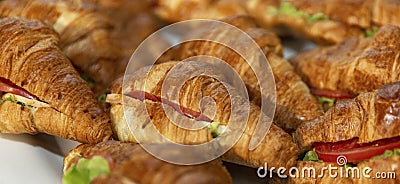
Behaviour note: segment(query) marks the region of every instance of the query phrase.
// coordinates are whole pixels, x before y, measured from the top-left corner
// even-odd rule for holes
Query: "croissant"
[[[64,159],[64,171],[65,173],[82,158],[88,158],[96,156],[100,156],[107,160],[111,171],[108,176],[100,175],[93,179],[90,183],[122,183],[154,184],[163,183],[167,184],[184,183],[189,183],[204,184],[209,183],[224,184],[228,184],[232,183],[232,179],[220,160],[216,160],[206,163],[198,165],[188,166],[177,165],[165,162],[156,158],[141,147],[140,145],[132,143],[123,143],[115,141],[109,141],[96,144],[82,144],[71,151]],[[188,153],[184,153],[171,150],[168,144],[150,145],[152,150],[173,156],[182,157],[201,156],[201,153],[194,152]]]
[[[145,38],[154,32],[159,28],[159,22],[151,10],[151,6],[148,1],[138,0],[116,0],[112,1],[108,0],[80,0],[75,2],[79,2],[83,5],[78,6],[89,6],[91,3],[95,12],[103,15],[110,19],[113,24],[114,28],[110,34],[115,42],[119,45],[123,52],[123,56],[130,57],[136,48]]]
[[[355,96],[364,92],[369,92],[374,90],[385,84],[400,81],[399,65],[397,61],[400,49],[400,28],[395,26],[383,26],[376,34],[373,38],[364,38],[360,39],[354,38],[349,38],[342,42],[336,45],[325,47],[321,47],[298,54],[289,60],[293,65],[304,81],[312,88],[336,92],[337,91],[348,93]]]
[[[241,14],[246,14],[246,10],[244,5],[246,1],[238,0],[205,0],[201,1],[193,0],[153,0],[155,13],[162,19],[169,22],[176,22],[193,19],[212,19],[216,20],[225,18],[231,16]]]
[[[318,1],[302,0],[298,1],[274,0],[250,0],[246,2],[246,7],[249,14],[254,17],[265,27],[275,30],[278,34],[285,35],[293,35],[299,37],[304,37],[321,44],[332,44],[337,43],[348,37],[362,37],[364,36],[362,28],[347,24],[343,22],[336,20],[333,14],[345,17],[349,20],[354,20],[353,15],[349,17],[349,14],[338,13],[338,10],[347,11],[354,13],[354,9],[348,9],[343,7],[343,4],[336,1]],[[329,3],[332,2],[330,5],[334,4],[341,7],[332,9],[332,15],[327,13],[320,7]],[[357,1],[361,3],[367,1]],[[355,1],[348,1],[349,3]],[[357,9],[363,9],[359,8],[354,8]]]
[[[353,99],[340,101],[330,109],[321,117],[303,124],[297,129],[294,135],[295,140],[299,147],[303,151],[309,149],[314,142],[335,142],[352,139],[358,137],[358,144],[367,143],[377,140],[399,136],[400,134],[400,129],[398,125],[398,119],[400,92],[400,83],[396,81],[396,83],[385,85],[373,92],[363,93]]]
[[[123,50],[110,36],[114,28],[112,22],[107,17],[95,12],[92,8],[86,8],[85,4],[80,4],[75,1],[53,0],[6,0],[0,2],[0,13],[1,17],[16,16],[24,17],[30,19],[36,19],[44,22],[53,28],[60,36],[60,47],[68,58],[70,58],[74,65],[81,70],[96,83],[95,89],[101,90],[106,87],[123,72],[126,66],[127,60],[123,60]]]
[[[27,133],[34,134],[42,132],[86,143],[95,143],[109,138],[112,135],[109,117],[104,113],[98,105],[87,83],[81,78],[67,58],[63,54],[58,47],[59,38],[53,30],[42,23],[38,21],[19,18],[5,18],[0,20],[0,65],[0,92],[3,94],[0,101],[0,132],[17,134],[22,133]]]
[[[258,27],[252,18],[248,16],[234,16],[223,20],[223,21],[239,28],[248,34],[255,41],[265,54],[268,60],[274,76],[277,94],[275,118],[275,122],[280,127],[289,132],[294,131],[298,125],[305,121],[313,119],[323,114],[321,105],[317,101],[311,94],[307,86],[295,72],[293,68],[287,61],[282,58],[282,46],[278,37],[274,34],[264,29]],[[254,57],[246,62],[239,54],[224,46],[212,42],[202,41],[192,41],[182,44],[176,51],[177,59],[182,60],[192,56],[203,55],[213,56],[221,59],[233,67],[244,82],[249,92],[250,101],[260,106],[262,96],[271,96],[268,94],[261,94],[258,84],[258,80],[255,73],[247,62],[251,63],[254,66],[260,66],[260,58]],[[241,44],[246,48],[248,47],[228,36],[221,36],[226,33],[218,26],[201,33],[198,37],[206,39],[227,41],[232,44]],[[257,50],[253,50],[251,55],[256,55]]]
[[[347,25],[354,26],[365,29],[370,28],[374,26],[393,25],[400,26],[400,21],[398,18],[398,11],[400,8],[400,4],[398,1],[390,0],[366,0],[362,1],[342,0],[323,0],[319,1],[307,0],[290,0],[285,2],[290,2],[293,6],[310,14],[314,14],[321,13],[325,14],[330,19],[341,22]]]
[[[187,80],[179,90],[174,83],[166,83],[168,90],[164,93],[170,97],[162,97],[161,89],[166,76],[171,76],[171,81],[178,81],[181,77],[190,75],[191,71],[185,69],[172,75],[170,71],[178,62],[169,62],[155,65],[146,76],[147,67],[135,72],[135,74],[125,78],[123,85],[121,80],[116,81],[111,88],[111,94],[107,95],[107,101],[111,104],[110,113],[113,128],[120,140],[134,142],[140,141],[149,142],[162,142],[148,124],[152,123],[161,134],[172,141],[190,145],[208,142],[223,132],[214,132],[204,128],[192,131],[176,126],[174,122],[192,122],[187,125],[194,129],[198,125],[220,122],[222,129],[232,119],[228,126],[227,136],[219,142],[223,148],[232,141],[236,132],[240,133],[240,123],[248,122],[241,137],[228,152],[224,154],[223,159],[228,161],[253,167],[259,167],[266,162],[273,166],[289,167],[293,165],[297,157],[296,147],[292,141],[291,136],[276,126],[272,124],[265,138],[259,135],[255,136],[255,130],[259,119],[263,124],[267,123],[268,119],[260,110],[258,106],[249,103],[249,114],[235,111],[233,107],[245,110],[247,105],[239,92],[213,77],[200,75]],[[206,71],[215,70],[214,66],[203,62],[194,62],[189,66],[182,66]],[[215,106],[208,104],[202,105],[199,101],[205,97],[209,97],[215,102]],[[260,145],[252,150],[248,150],[253,138],[261,141]],[[130,130],[134,128],[137,133],[133,136]],[[130,118],[129,122],[124,119],[124,111],[125,117]],[[179,97],[175,100],[171,100],[171,97]],[[146,85],[141,88],[141,84]]]

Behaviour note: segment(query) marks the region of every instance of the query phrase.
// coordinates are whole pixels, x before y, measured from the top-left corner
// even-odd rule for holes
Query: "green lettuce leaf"
[[[76,165],[71,166],[65,173],[63,179],[63,184],[89,184],[92,180],[101,175],[109,175],[110,173],[110,168],[107,160],[104,158],[100,156],[95,156],[90,159],[82,158],[81,158]]]
[[[383,154],[372,157],[372,159],[383,159],[396,155],[400,155],[400,149],[398,148],[397,148],[393,150],[385,150],[385,152]]]
[[[316,97],[317,100],[322,104],[328,103],[326,104],[330,105],[328,106],[331,107],[336,103],[336,99],[334,98],[320,97]]]
[[[367,37],[374,37],[377,32],[378,32],[378,28],[375,26],[370,29],[366,29],[365,32],[364,32]]]
[[[298,10],[290,3],[288,2],[282,2],[280,6],[280,12],[281,14],[290,15],[296,17],[307,17],[309,16],[306,12]]]
[[[98,102],[100,103],[106,100],[106,94],[102,94],[102,95],[98,97]]]
[[[211,122],[208,127],[209,131],[210,130],[213,137],[214,138],[216,138],[220,136],[218,132],[218,127],[219,127],[221,123],[219,122]]]
[[[269,14],[274,16],[279,15],[286,15],[295,17],[300,18],[305,18],[308,23],[312,23],[319,20],[325,20],[329,19],[327,15],[323,14],[324,13],[309,14],[304,11],[298,10],[292,4],[288,2],[282,2],[280,5],[279,9],[278,9],[274,7],[269,7],[268,12]]]
[[[328,16],[322,13],[316,13],[318,14],[314,14],[312,15],[307,17],[306,19],[308,23],[312,23],[317,21],[320,20],[327,20],[329,19]]]
[[[400,149],[398,148],[397,148],[393,150],[395,156],[396,155],[400,155]]]
[[[14,97],[9,96],[8,97],[0,100],[0,104],[6,101],[11,101],[9,102],[17,103],[18,101],[13,98]]]
[[[311,161],[320,162],[324,162],[321,160],[319,160],[317,153],[314,151],[309,151],[305,154],[305,158],[304,156],[303,161]]]
[[[227,127],[223,125],[222,126],[220,122],[212,122],[208,124],[207,128],[210,130],[213,137],[214,138],[225,136],[229,133],[228,132],[226,128]]]
[[[25,103],[18,101],[11,96],[9,96],[3,99],[0,99],[0,104],[1,104],[6,101],[11,101],[9,102],[15,103],[19,105],[23,105],[21,106],[32,108],[33,106],[25,104]]]
[[[88,74],[82,73],[80,75],[82,79],[84,79],[87,83],[91,84],[95,84],[94,80],[87,75]]]

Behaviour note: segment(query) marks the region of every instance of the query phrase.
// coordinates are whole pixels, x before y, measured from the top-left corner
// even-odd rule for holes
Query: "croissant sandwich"
[[[153,184],[164,183],[169,184],[188,183],[205,184],[209,183],[224,184],[232,183],[232,179],[220,160],[216,160],[203,164],[191,166],[185,166],[172,164],[158,159],[143,149],[140,145],[132,143],[123,143],[115,141],[108,141],[96,144],[82,144],[71,151],[64,159],[64,171],[63,184],[90,183],[122,183]],[[177,152],[169,149],[169,144],[149,145],[153,151],[160,152],[177,157],[188,157],[201,156],[201,153],[194,152],[188,153]]]
[[[52,27],[60,36],[60,47],[65,54],[72,62],[75,67],[82,71],[82,74],[89,83],[95,83],[93,88],[100,93],[115,79],[119,77],[123,72],[126,66],[128,60],[124,60],[121,46],[113,40],[112,34],[116,27],[109,18],[103,14],[96,12],[94,8],[83,1],[66,0],[6,0],[0,2],[0,15],[3,17],[10,17],[17,16],[32,19],[36,19],[41,21]]]
[[[315,120],[305,123],[298,128],[294,135],[297,144],[302,152],[308,151],[305,156],[305,161],[316,161],[325,163],[305,162],[298,163],[302,167],[313,165],[320,169],[324,164],[335,163],[341,164],[346,163],[358,168],[371,167],[373,172],[367,173],[374,177],[375,172],[396,172],[396,176],[392,176],[392,178],[387,180],[377,180],[362,178],[341,178],[349,183],[370,183],[374,182],[395,183],[399,183],[398,175],[400,170],[398,166],[400,163],[400,137],[399,115],[400,95],[400,82],[385,85],[373,92],[363,93],[358,96],[354,99],[341,101],[327,111],[325,115]],[[322,181],[330,179],[326,178],[322,180],[313,180],[319,183],[330,183]]]
[[[171,81],[178,81],[182,77],[190,75],[191,70],[186,71],[184,67],[191,67],[199,71],[206,71],[215,70],[212,65],[202,62],[191,62],[190,66],[183,62],[183,70],[175,73],[170,72],[178,62],[168,62],[154,66],[146,76],[146,72],[149,67],[144,68],[125,78],[123,85],[121,80],[115,82],[111,88],[111,94],[107,94],[107,102],[111,103],[110,113],[113,128],[117,135],[119,140],[133,142],[141,141],[154,143],[163,142],[152,130],[149,124],[153,124],[159,133],[171,141],[188,145],[206,143],[216,138],[221,148],[231,143],[234,134],[241,133],[240,123],[247,123],[237,142],[234,142],[233,147],[224,154],[223,158],[228,161],[253,167],[261,166],[266,162],[271,165],[276,166],[289,167],[293,165],[297,157],[297,150],[289,134],[272,124],[267,135],[253,138],[262,142],[254,149],[249,149],[258,122],[260,119],[260,126],[266,126],[267,120],[272,121],[263,114],[258,106],[246,103],[240,93],[211,76],[200,75],[187,80],[180,90],[175,83],[166,83],[166,94],[178,98],[174,100],[161,96],[165,77],[172,76]],[[194,129],[189,130],[175,124],[180,120],[187,120],[186,126]],[[205,97],[211,98],[214,103],[200,102]],[[248,114],[242,111],[249,108]],[[137,134],[132,134],[133,129]],[[233,109],[237,108],[238,112]]]
[[[273,33],[257,26],[256,22],[251,17],[242,15],[231,17],[221,20],[239,28],[249,35],[257,44],[261,49],[267,58],[273,74],[275,81],[277,99],[276,100],[277,107],[274,118],[278,126],[289,132],[294,131],[302,122],[313,119],[323,114],[321,104],[311,95],[307,86],[295,72],[293,68],[287,61],[282,58],[282,46],[278,37]],[[246,61],[241,55],[224,45],[206,41],[191,41],[183,44],[177,48],[176,56],[179,61],[194,56],[202,55],[213,56],[223,60],[231,66],[239,75],[245,84],[249,93],[249,97],[253,103],[260,105],[262,97],[267,97],[271,95],[266,92],[261,93],[260,86],[265,89],[267,84],[259,84],[260,81],[251,66],[256,67],[262,66],[262,62],[266,62],[256,57],[252,57]],[[257,56],[257,49],[252,50],[248,49],[249,46],[238,38],[232,39],[231,34],[227,34],[225,28],[221,26],[216,26],[200,33],[199,38],[214,40],[227,43],[230,45],[239,45],[249,51],[251,56]],[[268,71],[261,71],[261,75],[267,75]]]
[[[308,38],[318,43],[329,44],[339,43],[348,37],[368,37],[373,35],[379,27],[386,25],[393,25],[400,26],[400,20],[398,14],[400,7],[400,3],[395,0],[366,0],[362,1],[346,0],[323,0],[319,1],[309,0],[249,0],[247,4],[248,13],[254,17],[265,26],[274,29],[277,33],[282,35],[287,34]]]
[[[350,98],[365,92],[370,92],[385,84],[400,81],[399,67],[398,58],[400,50],[400,28],[395,26],[382,26],[374,37],[358,39],[356,38],[349,38],[337,45],[325,47],[321,47],[301,53],[290,59],[290,61],[294,66],[304,81],[313,89],[312,91],[315,95],[333,98]]]
[[[58,47],[59,40],[57,34],[50,28],[38,21],[19,18],[5,18],[0,20],[0,56],[0,92],[1,96],[0,103],[0,132],[17,134],[24,133],[34,134],[42,132],[86,143],[94,143],[108,139],[111,135],[110,121],[108,117],[97,104],[93,94],[88,85],[79,75],[75,70],[70,62],[63,54]]]

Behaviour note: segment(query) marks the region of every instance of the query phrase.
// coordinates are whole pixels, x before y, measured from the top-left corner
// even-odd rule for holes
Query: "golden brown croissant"
[[[246,5],[248,13],[257,19],[263,26],[274,29],[277,33],[282,35],[289,34],[310,39],[318,43],[328,44],[337,43],[348,37],[354,36],[357,37],[364,37],[362,28],[346,24],[337,20],[329,14],[327,15],[320,13],[326,13],[325,11],[321,10],[320,5],[328,2],[333,2],[341,8],[332,9],[333,14],[341,16],[343,14],[336,12],[340,10],[346,11],[350,10],[343,7],[343,3],[338,3],[335,1],[323,1],[303,0],[299,1],[273,0],[249,0]],[[348,14],[346,16],[348,20],[354,20],[353,16],[347,16]],[[355,9],[351,9],[351,13],[353,13]],[[356,1],[362,4],[363,1]]]
[[[398,81],[400,81],[398,58],[400,51],[400,28],[395,26],[383,26],[373,38],[361,38],[363,39],[349,38],[335,46],[321,47],[301,53],[290,59],[290,61],[294,66],[304,81],[312,88],[333,91],[340,91],[355,95],[365,92],[373,91],[383,85]]]
[[[143,149],[140,145],[132,143],[122,143],[115,141],[109,141],[96,144],[84,144],[79,146],[70,152],[64,159],[64,172],[68,170],[72,165],[77,163],[80,158],[86,158],[98,155],[103,157],[108,160],[109,167],[112,167],[109,176],[97,176],[91,183],[122,183],[154,184],[163,183],[167,184],[184,183],[207,184],[207,183],[226,184],[232,183],[231,177],[220,160],[215,160],[204,164],[189,166],[175,165],[158,159]],[[201,156],[201,153],[191,152],[193,153],[184,153],[171,150],[168,144],[155,145],[151,145],[152,149],[163,153],[178,157],[184,157]]]
[[[63,0],[6,0],[0,2],[0,14],[2,17],[17,16],[33,19],[41,20],[53,28],[60,36],[60,47],[66,55],[73,63],[76,67],[80,69],[93,80],[96,82],[96,86],[100,91],[107,86],[124,71],[127,61],[124,59],[121,46],[115,43],[111,35],[115,28],[111,20],[102,14],[97,12],[91,7],[81,1]]]
[[[172,141],[184,144],[196,144],[208,142],[216,135],[208,129],[188,130],[177,126],[172,122],[181,122],[174,120],[190,119],[192,129],[197,125],[208,124],[212,122],[220,122],[222,127],[225,127],[232,117],[233,125],[228,127],[227,139],[232,139],[233,133],[240,132],[240,127],[236,124],[242,121],[247,121],[246,127],[238,142],[222,157],[227,161],[254,167],[262,166],[266,162],[272,166],[290,167],[294,164],[297,157],[296,147],[291,140],[291,136],[275,125],[271,125],[269,132],[265,137],[256,137],[262,144],[253,150],[249,150],[250,140],[254,134],[258,120],[262,118],[260,123],[266,123],[267,118],[260,110],[259,106],[249,104],[250,111],[247,120],[240,118],[247,118],[244,112],[239,113],[239,119],[234,119],[233,108],[247,109],[243,98],[235,90],[212,77],[202,75],[191,78],[184,83],[181,89],[175,88],[176,84],[168,83],[166,95],[173,97],[179,94],[179,98],[174,101],[165,102],[167,106],[161,102],[162,94],[161,90],[165,77],[173,75],[172,79],[178,80],[182,77],[190,75],[190,71],[181,71],[177,74],[171,74],[170,70],[180,62],[168,62],[157,65],[146,75],[147,67],[135,72],[135,74],[126,78],[123,87],[122,79],[114,83],[111,88],[111,93],[107,97],[107,102],[111,103],[111,117],[114,130],[121,141],[137,142],[139,140],[151,142],[163,142],[151,131],[153,127],[148,124],[153,124],[160,133]],[[192,62],[190,66],[186,66],[208,71],[214,70],[210,64],[202,62]],[[209,97],[215,102],[215,106],[208,105],[202,106],[199,101],[205,97]],[[131,129],[135,129],[136,135],[132,135]],[[225,142],[219,141],[223,148]],[[126,121],[126,116],[131,121]],[[139,96],[145,92],[145,96]],[[184,67],[187,62],[182,63]]]
[[[311,148],[312,144],[316,142],[335,142],[352,139],[353,138],[359,138],[357,143],[368,143],[377,140],[399,136],[400,136],[400,126],[398,126],[399,119],[400,95],[400,82],[386,85],[373,92],[365,93],[359,95],[355,99],[340,101],[322,116],[312,121],[302,124],[296,131],[294,135],[295,140],[301,150],[304,151]]]
[[[86,143],[95,143],[109,138],[111,135],[110,121],[108,117],[99,107],[88,85],[79,75],[75,70],[70,62],[63,54],[58,47],[59,38],[57,34],[49,27],[38,21],[19,18],[5,18],[0,21],[0,65],[0,91],[5,92],[0,101],[0,132],[5,133],[28,133],[33,134],[42,132]]]
[[[307,86],[295,72],[293,68],[287,61],[282,58],[282,46],[278,37],[274,34],[264,29],[258,27],[252,18],[248,16],[234,16],[223,20],[225,22],[235,26],[241,29],[249,35],[259,46],[267,57],[274,76],[277,94],[277,108],[274,117],[278,126],[288,131],[293,131],[304,121],[310,120],[322,115],[322,107],[311,94]],[[246,85],[251,101],[258,105],[261,105],[261,95],[268,96],[268,94],[261,94],[258,84],[259,80],[247,62],[251,63],[254,66],[261,66],[257,63],[264,62],[255,56],[246,62],[240,55],[225,46],[211,42],[203,41],[192,41],[182,44],[176,51],[177,59],[182,60],[192,56],[203,55],[213,56],[222,59],[234,68]],[[244,48],[248,48],[244,44],[232,41],[232,38],[225,34],[221,27],[216,27],[200,34],[201,38],[213,40],[224,40],[232,44],[242,44]],[[252,55],[256,54],[257,50],[254,50]],[[222,36],[224,34],[227,36]]]
[[[151,6],[148,1],[138,0],[112,0],[114,1],[106,0],[78,0],[83,4],[88,3],[93,4],[96,12],[104,15],[112,21],[114,28],[110,34],[116,42],[120,45],[123,50],[125,57],[130,57],[138,45],[148,36],[159,28],[159,23],[157,19],[151,10]]]
[[[152,0],[155,5],[154,10],[157,15],[164,20],[171,22],[175,22],[193,19],[212,19],[216,20],[225,18],[231,16],[241,14],[246,14],[245,5],[244,7],[245,1],[241,0],[204,0],[200,1],[196,0]]]
[[[400,12],[400,2],[396,0],[374,0],[372,5],[372,21],[373,23],[379,25],[377,26],[389,25],[393,25],[400,26],[400,21],[398,13]]]

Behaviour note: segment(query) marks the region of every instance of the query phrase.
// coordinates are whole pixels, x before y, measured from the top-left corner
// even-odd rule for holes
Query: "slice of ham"
[[[29,99],[35,100],[39,100],[39,98],[34,95],[30,93],[24,89],[14,84],[10,81],[7,79],[0,77],[0,91],[3,92],[10,93],[21,96],[25,97]]]
[[[311,88],[311,93],[316,96],[321,97],[331,98],[340,99],[348,99],[355,98],[355,95],[353,95],[347,92],[338,90],[336,91],[321,89],[319,89]]]
[[[141,101],[148,100],[150,100],[154,102],[160,102],[170,106],[176,111],[184,115],[199,121],[212,122],[212,120],[206,116],[201,113],[185,107],[180,106],[180,105],[163,98],[159,97],[149,93],[142,91],[132,91],[124,95],[137,99]]]

